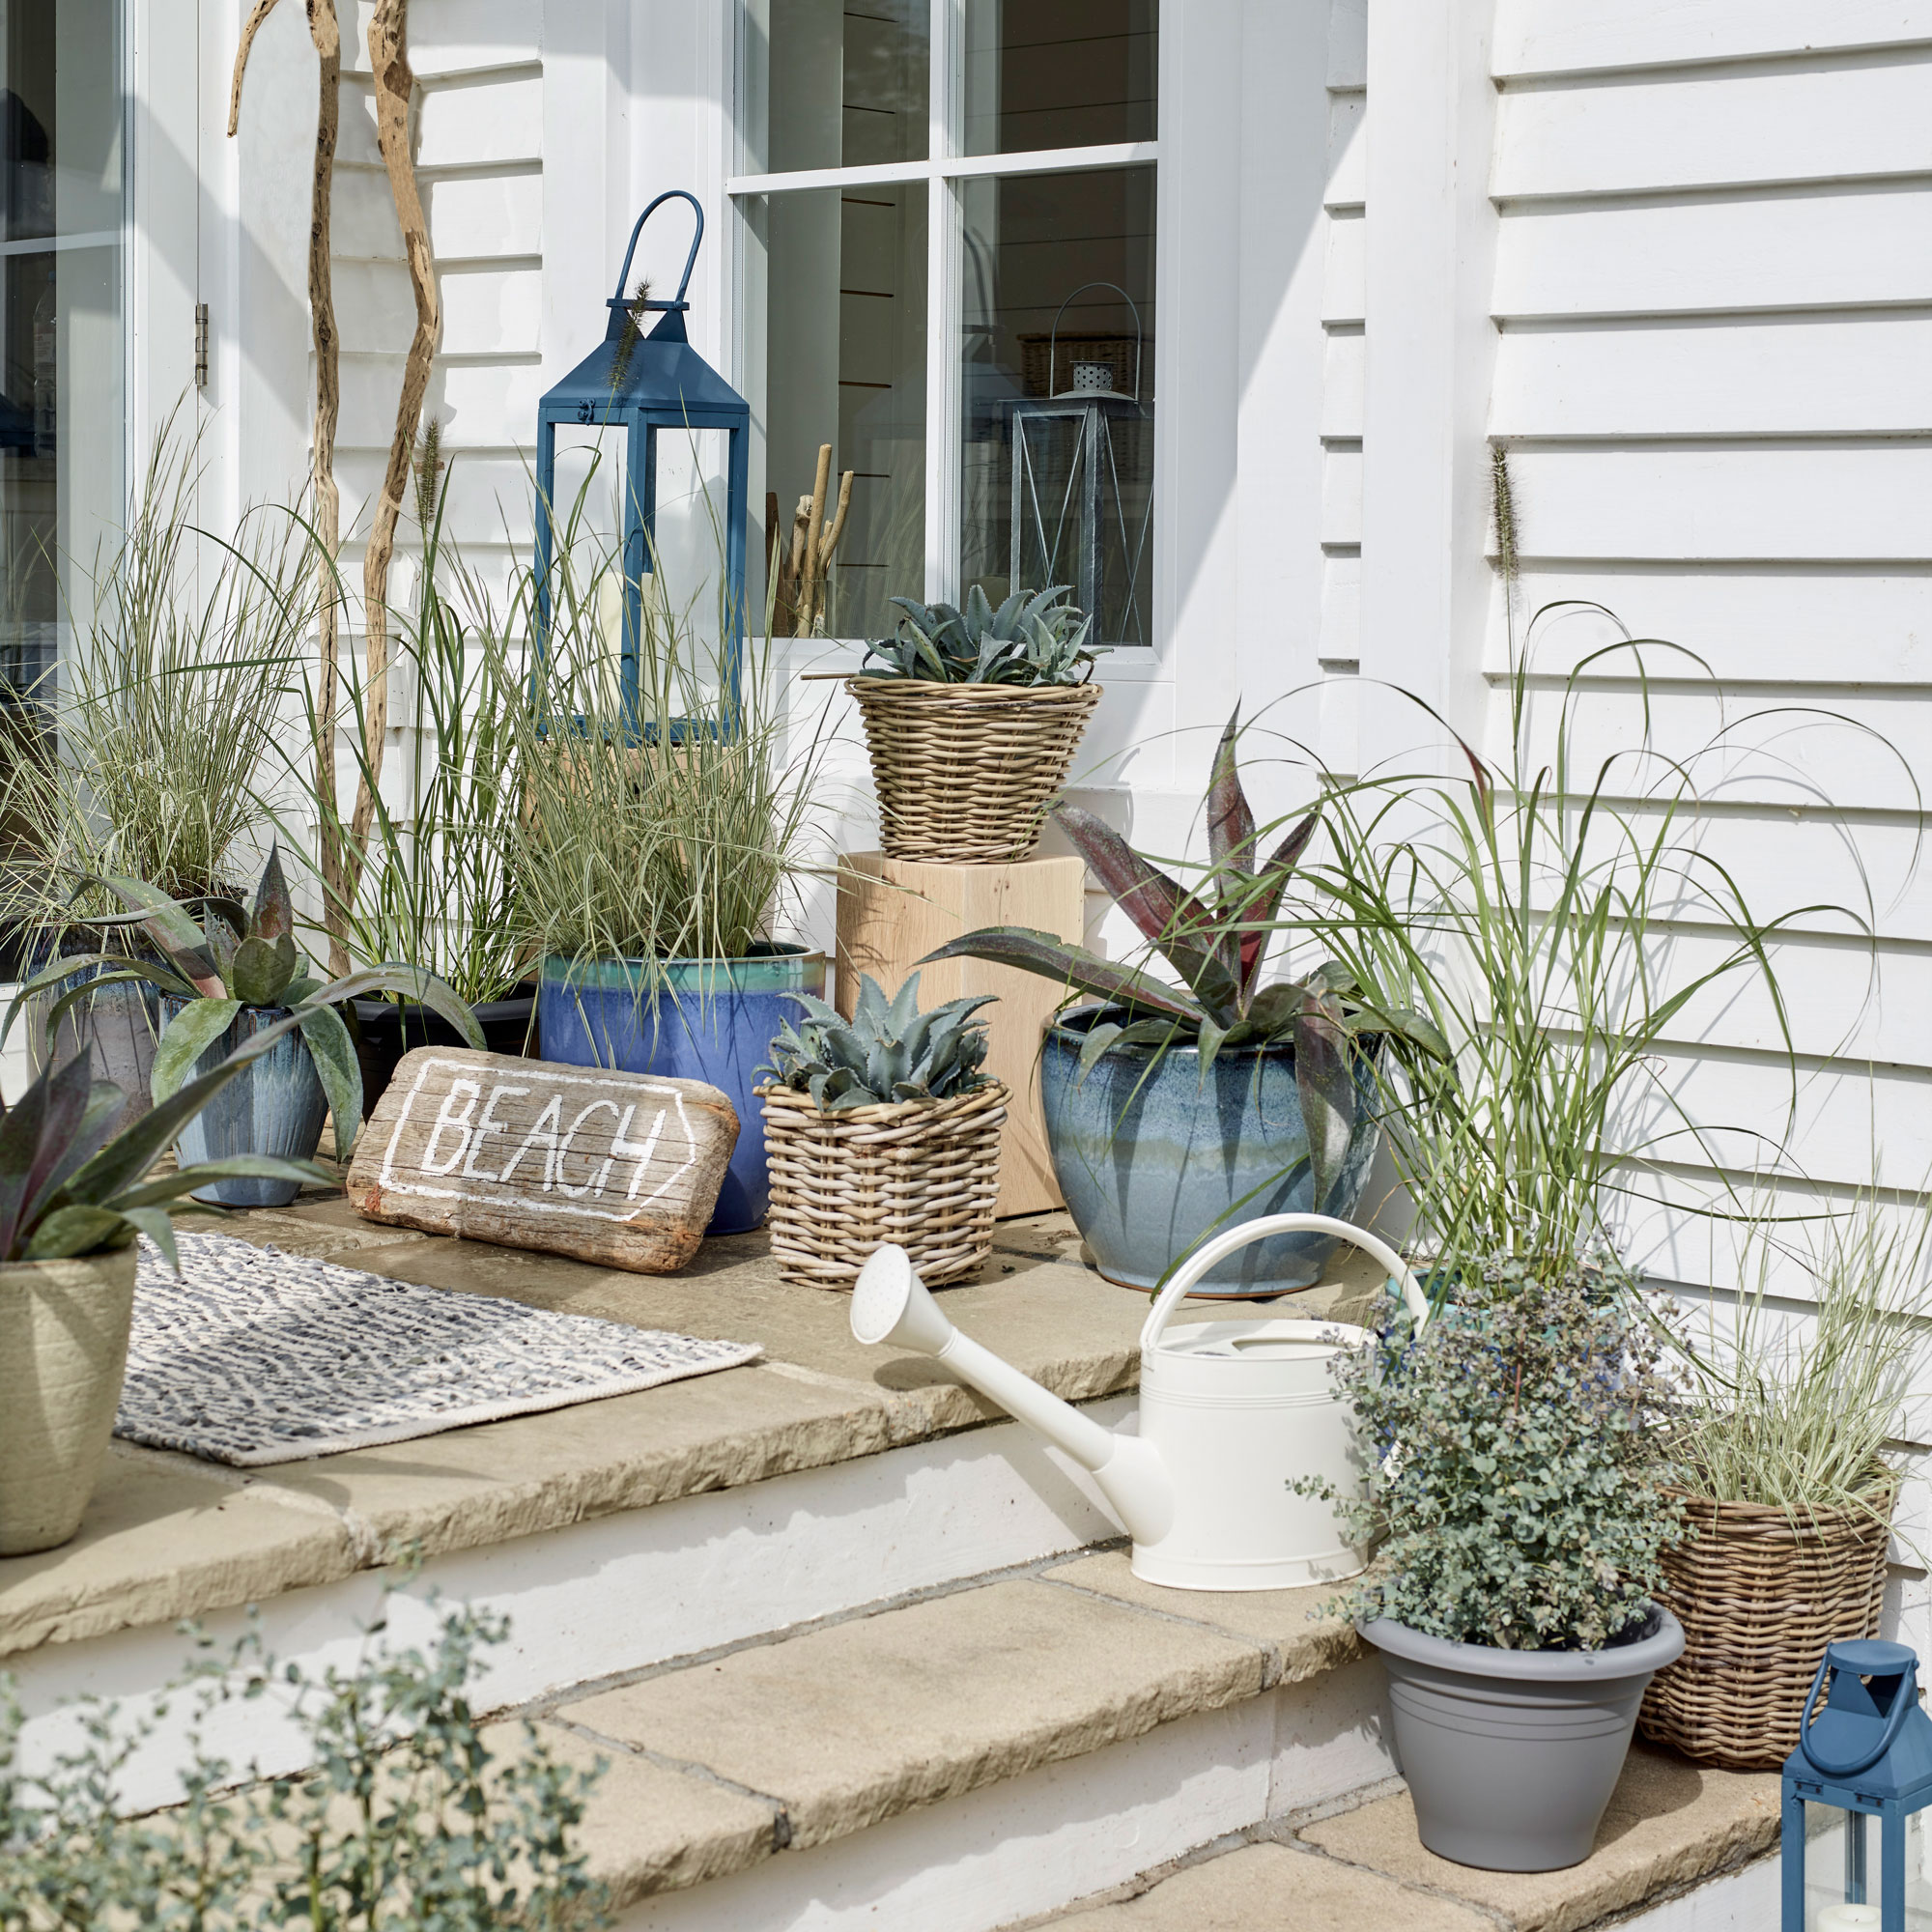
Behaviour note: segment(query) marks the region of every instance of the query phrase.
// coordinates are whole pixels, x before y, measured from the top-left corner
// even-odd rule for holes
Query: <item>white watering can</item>
[[[1189,1256],[1161,1293],[1142,1328],[1138,1435],[1112,1433],[956,1330],[924,1288],[902,1248],[884,1246],[867,1259],[855,1286],[850,1321],[856,1339],[929,1354],[1086,1467],[1133,1539],[1132,1573],[1147,1581],[1187,1590],[1259,1590],[1346,1580],[1363,1570],[1367,1553],[1350,1544],[1330,1502],[1290,1489],[1301,1477],[1323,1477],[1343,1497],[1362,1494],[1364,1471],[1350,1406],[1328,1378],[1332,1356],[1364,1341],[1365,1331],[1345,1324],[1292,1319],[1216,1320],[1169,1328],[1174,1307],[1217,1262],[1254,1240],[1278,1234],[1319,1232],[1350,1241],[1390,1271],[1420,1326],[1428,1318],[1428,1303],[1414,1276],[1386,1242],[1337,1218],[1308,1212],[1266,1216],[1217,1236]]]

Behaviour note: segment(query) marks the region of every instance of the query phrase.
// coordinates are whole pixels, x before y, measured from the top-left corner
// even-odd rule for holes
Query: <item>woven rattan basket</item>
[[[1101,693],[1096,685],[1015,687],[862,677],[848,680],[865,724],[880,811],[883,849],[890,858],[931,863],[992,864],[1023,860],[1036,843],[1046,809],[1063,785],[1076,747]]]
[[[903,1247],[928,1287],[958,1281],[976,1272],[990,1250],[998,1193],[1001,1130],[1007,1119],[1008,1089],[996,1081],[956,1096],[822,1112],[806,1093],[770,1084],[759,1087],[771,1184],[769,1226],[772,1253],[787,1282],[849,1291],[867,1257],[887,1242]]]
[[[1822,1510],[1795,1521],[1783,1509],[1719,1502],[1672,1491],[1685,1503],[1688,1538],[1662,1555],[1667,1583],[1661,1598],[1682,1622],[1687,1641],[1683,1657],[1652,1679],[1639,1713],[1641,1733],[1698,1761],[1740,1770],[1776,1769],[1797,1746],[1803,1703],[1828,1641],[1875,1635],[1885,1582],[1889,1519],[1895,1490],[1889,1479],[1872,1493],[1872,1512]]]

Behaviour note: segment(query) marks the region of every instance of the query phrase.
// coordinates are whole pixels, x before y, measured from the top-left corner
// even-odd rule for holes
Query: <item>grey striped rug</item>
[[[143,1241],[128,1369],[115,1433],[130,1441],[246,1468],[407,1440],[449,1430],[637,1391],[753,1361],[763,1352],[757,1344],[704,1339],[529,1308],[514,1302],[401,1282],[218,1235],[180,1233],[181,1277]]]

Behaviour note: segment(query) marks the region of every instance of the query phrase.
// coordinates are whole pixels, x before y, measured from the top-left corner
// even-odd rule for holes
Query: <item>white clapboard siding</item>
[[[1500,76],[1638,68],[1932,42],[1932,5],[1926,0],[1621,0],[1609,5],[1550,4],[1550,0],[1497,0],[1492,43],[1492,71]]]
[[[541,368],[533,362],[510,363],[492,356],[471,362],[440,358],[432,374],[424,412],[438,421],[444,449],[454,452],[484,451],[498,453],[530,448],[537,405],[544,388]],[[405,363],[401,355],[345,355],[342,364],[342,404],[338,442],[344,449],[387,449]]]
[[[1932,685],[1932,560],[1912,568],[1882,563],[1706,566],[1691,572],[1669,559],[1598,564],[1582,569],[1558,565],[1524,567],[1514,590],[1520,644],[1533,671],[1565,677],[1621,635],[1610,618],[1590,610],[1552,608],[1581,598],[1601,603],[1633,638],[1671,640],[1697,658],[1657,648],[1644,652],[1642,675],[1658,680],[1713,675],[1730,688],[1825,683]],[[1501,672],[1509,662],[1509,645],[1498,585],[1489,635],[1489,669]],[[1596,675],[1638,675],[1630,652],[1597,661]]]
[[[1932,62],[1871,60],[1858,63],[1780,66],[1730,74],[1690,68],[1660,78],[1592,86],[1565,84],[1506,89],[1498,104],[1498,150],[1492,190],[1501,197],[1568,195],[1907,175],[1932,172]]]
[[[1502,319],[1932,303],[1932,187],[1916,184],[1876,190],[1831,188],[1675,200],[1623,200],[1610,203],[1531,202],[1506,207],[1499,226],[1493,310]]]
[[[1621,447],[1530,445],[1512,456],[1523,553],[1539,557],[1699,559],[1916,559],[1925,556],[1932,521],[1932,444],[1899,441],[1863,443],[1727,443],[1711,446],[1638,443]]]
[[[1330,9],[1326,84],[1331,89],[1363,88],[1367,80],[1367,16],[1369,0],[1333,0]]]
[[[1364,334],[1358,329],[1331,327],[1326,335],[1321,429],[1323,438],[1360,440],[1364,416],[1366,346]]]
[[[1330,447],[1325,451],[1323,469],[1321,540],[1324,545],[1359,545],[1361,539],[1363,453],[1360,447]]]
[[[1324,267],[1322,318],[1324,323],[1361,325],[1366,312],[1366,221],[1363,210],[1332,210],[1327,216],[1326,253]]]
[[[1359,207],[1364,204],[1366,187],[1366,92],[1358,89],[1331,91],[1329,99],[1328,178],[1325,199],[1329,207]]]
[[[1832,435],[1932,433],[1932,313],[1882,313],[1816,318],[1790,317],[1654,324],[1596,324],[1510,327],[1498,342],[1492,410],[1492,433],[1505,437]]]
[[[467,554],[472,544],[502,542],[506,527],[519,535],[529,530],[531,484],[528,469],[516,457],[475,455],[456,464],[450,472],[444,525],[444,539],[461,547]],[[341,451],[336,468],[344,528],[366,532],[371,507],[382,487],[387,453],[372,448]]]
[[[1353,554],[1335,554],[1324,557],[1319,659],[1325,666],[1358,664],[1360,652],[1360,557]]]
[[[543,0],[411,0],[408,14],[408,45],[411,64],[419,80],[479,72],[530,62],[542,41]],[[367,37],[374,0],[355,0],[354,33],[344,9],[344,67],[365,73],[369,71]]]

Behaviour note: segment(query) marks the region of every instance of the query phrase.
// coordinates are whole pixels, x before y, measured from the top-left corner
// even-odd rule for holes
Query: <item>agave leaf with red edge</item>
[[[1295,1073],[1314,1186],[1312,1208],[1321,1212],[1341,1173],[1354,1126],[1355,1095],[1350,1047],[1339,1000],[1334,995],[1306,991],[1294,1033]]]
[[[143,925],[166,950],[193,952],[202,947],[203,935],[195,922],[182,905],[148,881],[118,875],[88,875],[83,883],[103,885],[131,909],[146,915]]]
[[[1270,855],[1254,880],[1256,891],[1238,913],[1238,923],[1255,924],[1264,929],[1240,932],[1240,981],[1244,994],[1251,992],[1262,967],[1271,933],[1267,930],[1277,917],[1288,881],[1320,823],[1319,808],[1298,821]]]
[[[19,1216],[20,1225],[32,1227],[71,1178],[104,1144],[117,1117],[125,1110],[128,1095],[112,1081],[93,1081],[78,1127],[30,1189]],[[75,1065],[87,1065],[86,1058],[77,1056]]]
[[[271,944],[285,937],[293,939],[295,924],[293,903],[279,857],[277,841],[272,843],[257,890],[250,931],[250,936]]]
[[[1237,703],[1220,738],[1214,759],[1206,802],[1210,857],[1215,867],[1234,873],[1250,874],[1254,871],[1256,828],[1237,765],[1240,707]],[[1218,896],[1225,906],[1236,880],[1223,876]]]
[[[28,1180],[39,1151],[54,1070],[50,1065],[31,1083],[14,1105],[0,1115],[0,1261],[11,1257],[27,1197]]]
[[[978,929],[941,946],[916,963],[923,966],[951,958],[972,957],[1027,971],[1107,1000],[1164,1013],[1197,1024],[1203,1010],[1184,994],[1127,965],[1103,959],[1050,933],[1029,928],[1006,926]]]

